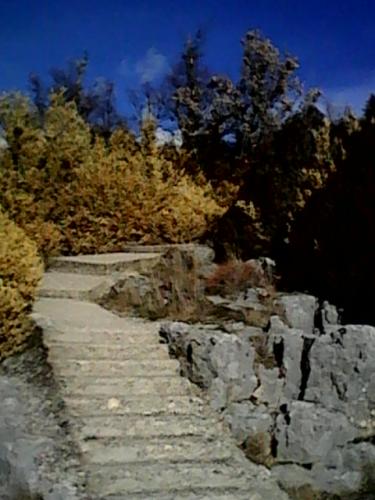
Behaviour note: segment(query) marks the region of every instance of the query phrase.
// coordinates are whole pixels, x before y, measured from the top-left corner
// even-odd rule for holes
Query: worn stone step
[[[94,303],[86,302],[72,299],[60,298],[41,298],[34,303],[34,316],[37,320],[41,320],[41,326],[54,327],[60,330],[63,328],[73,327],[77,329],[88,330],[92,328],[96,330],[104,330],[115,331],[124,330],[127,325],[127,321],[104,309],[100,306]]]
[[[155,253],[155,252],[163,254],[172,249],[184,251],[189,251],[193,253],[201,251],[201,252],[206,251],[206,253],[210,250],[208,246],[204,245],[200,245],[196,243],[172,243],[150,244],[128,243],[122,247],[124,252],[138,253],[151,252]]]
[[[258,469],[258,474],[253,470],[253,477],[250,476],[246,487],[229,487],[225,486],[202,488],[199,487],[189,488],[172,492],[155,492],[155,496],[151,495],[153,499],[162,500],[291,500],[291,497],[284,491],[280,487],[277,482],[269,477],[269,472],[264,470],[259,474],[259,466]],[[132,500],[150,500],[150,493],[131,493]],[[104,498],[110,500],[124,500],[124,496],[113,495],[109,495]],[[247,468],[246,464],[241,467]],[[129,498],[127,494],[125,498]]]
[[[135,360],[117,361],[109,359],[105,360],[88,360],[60,359],[51,355],[48,360],[53,363],[54,373],[59,377],[78,376],[76,377],[88,376],[113,377],[145,377],[178,376],[180,369],[179,361],[170,359],[164,360]],[[127,391],[126,381],[123,381],[123,387]]]
[[[51,259],[49,269],[67,272],[75,272],[84,274],[107,275],[120,272],[129,271],[146,271],[150,269],[159,262],[161,254],[153,252],[129,252],[125,253],[115,253],[71,256],[65,257],[59,257]]]
[[[127,494],[126,497],[117,495],[107,495],[101,498],[101,500],[122,500],[126,499],[137,500],[165,500],[285,500],[289,497],[280,496],[278,491],[273,497],[268,490],[266,495],[264,495],[253,488],[251,490],[234,487],[226,488],[221,487],[215,488],[199,488],[190,489],[168,492],[153,492],[151,498],[149,493],[132,493],[130,498]]]
[[[187,395],[191,389],[189,381],[179,376],[159,376],[151,375],[147,377],[131,376],[118,377],[106,376],[100,373],[96,376],[85,376],[78,373],[75,375],[60,377],[56,377],[60,385],[63,394],[74,396],[85,396],[124,397],[155,395],[165,396],[170,395]]]
[[[114,361],[137,360],[170,359],[166,345],[142,343],[135,342],[125,347],[120,344],[108,345],[110,344],[96,344],[85,342],[53,342],[50,337],[48,344],[49,356],[53,359],[66,359],[93,360],[98,361],[110,359]]]
[[[91,331],[96,333],[103,332],[118,334],[122,332],[130,337],[141,335],[152,335],[157,336],[160,325],[158,322],[153,322],[135,318],[122,318],[106,310],[97,304],[93,303],[70,299],[56,298],[40,298],[35,303],[33,309],[33,317],[38,324],[43,328],[49,330],[55,329],[59,332],[68,332],[72,330],[89,333]]]
[[[198,436],[213,437],[218,434],[220,427],[217,421],[210,417],[202,415],[198,417],[193,415],[186,416],[182,415],[151,416],[140,416],[123,418],[123,416],[99,416],[87,417],[74,432],[78,439],[85,440],[96,438],[135,438],[176,437]]]
[[[144,494],[148,493],[150,498],[158,499],[160,495],[170,495],[173,491],[177,500],[180,491],[183,495],[190,491],[196,494],[204,493],[214,500],[217,494],[235,490],[247,490],[249,495],[257,490],[251,490],[252,479],[243,466],[239,468],[237,464],[209,463],[181,464],[144,464],[140,467],[135,464],[128,464],[104,467],[100,465],[88,467],[88,481],[92,490],[99,493],[101,499],[111,495],[124,495],[123,499],[127,495],[139,493]],[[267,497],[263,500],[280,500],[284,497],[281,494],[279,498]],[[254,479],[254,487],[257,481]]]
[[[83,421],[87,418],[102,416],[158,416],[173,415],[200,416],[205,414],[205,408],[201,399],[193,396],[182,395],[166,396],[132,397],[127,396],[109,397],[87,397],[81,396],[75,397],[68,395],[64,398],[69,414],[73,417],[78,416]]]
[[[184,462],[222,462],[230,459],[233,451],[227,444],[220,439],[213,441],[200,437],[197,441],[190,437],[178,437],[174,436],[173,438],[141,439],[123,439],[119,442],[116,440],[106,438],[81,442],[80,446],[83,458],[86,463],[107,465],[114,464],[125,464],[137,462],[143,463],[164,461],[169,463]]]
[[[51,298],[64,298],[85,301],[97,300],[109,291],[114,282],[112,279],[101,276],[96,276],[84,275],[73,273],[65,273],[54,271],[44,273],[37,295],[40,297]]]
[[[123,330],[108,330],[102,329],[96,330],[88,329],[64,328],[64,330],[48,329],[44,329],[44,338],[47,345],[57,342],[72,345],[78,343],[80,344],[85,343],[89,345],[94,344],[105,344],[108,346],[116,346],[126,348],[129,346],[133,346],[144,345],[157,347],[161,345],[159,336],[156,333],[152,334],[148,333],[130,334]]]
[[[175,491],[170,493],[162,492],[154,492],[156,496],[152,496],[153,499],[162,500],[266,500],[280,500],[282,497],[262,496],[257,492],[250,492],[245,489],[240,489],[235,487],[231,488],[220,488],[210,488],[208,489],[194,488],[194,493],[191,489]],[[132,493],[131,500],[150,500],[150,493]],[[107,495],[100,500],[124,500],[124,496],[112,495]],[[202,493],[197,493],[199,489]],[[127,495],[125,498],[129,498]]]

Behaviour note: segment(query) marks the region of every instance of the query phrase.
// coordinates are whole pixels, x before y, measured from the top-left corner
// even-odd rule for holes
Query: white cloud
[[[141,84],[153,82],[165,74],[169,70],[169,65],[166,57],[162,54],[152,47],[147,51],[146,55],[135,64],[135,71],[139,78]]]

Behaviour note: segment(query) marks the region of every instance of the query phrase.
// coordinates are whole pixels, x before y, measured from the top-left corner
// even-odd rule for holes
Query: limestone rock
[[[286,319],[290,327],[302,330],[307,333],[313,333],[315,325],[314,319],[317,306],[317,299],[311,295],[303,294],[279,294],[278,301],[284,310]]]
[[[45,370],[43,358],[39,350],[34,349],[13,359],[9,358],[0,368],[0,499],[11,500],[18,498],[43,498],[47,500],[77,500],[85,498],[81,488],[76,487],[81,482],[75,462],[78,462],[74,448],[70,448],[63,435],[54,406],[58,403],[50,399],[48,385],[42,385],[36,372]]]
[[[180,360],[185,374],[205,388],[213,408],[219,411],[229,425],[236,440],[250,459],[271,467],[271,473],[294,498],[315,498],[317,494],[346,495],[350,498],[366,499],[375,488],[375,328],[370,326],[333,324],[338,318],[336,308],[325,304],[320,308],[315,297],[304,295],[290,295],[280,297],[287,317],[272,316],[266,329],[247,327],[241,323],[235,323],[231,329],[227,324],[225,331],[175,323],[163,325],[163,335],[169,344],[169,348]]]

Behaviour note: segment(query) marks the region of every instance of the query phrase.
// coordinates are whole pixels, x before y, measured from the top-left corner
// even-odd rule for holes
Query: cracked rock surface
[[[78,451],[68,432],[68,420],[56,387],[51,370],[46,360],[46,352],[42,345],[37,345],[28,351],[7,360],[0,365],[0,500],[82,500],[88,498],[84,493],[84,475],[79,463]]]
[[[292,294],[278,297],[285,311],[284,317],[272,316],[266,328],[248,327],[237,323],[225,328],[213,325],[191,325],[175,322],[162,325],[160,334],[169,345],[170,354],[179,358],[183,373],[191,380],[206,390],[212,407],[222,415],[229,424],[238,444],[243,448],[250,459],[268,466],[281,485],[295,498],[330,498],[375,499],[375,327],[338,324],[338,314],[334,307],[326,303],[320,304],[314,296]]]

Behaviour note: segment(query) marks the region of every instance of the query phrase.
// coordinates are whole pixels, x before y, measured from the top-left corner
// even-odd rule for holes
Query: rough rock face
[[[238,323],[226,326],[226,331],[214,325],[191,326],[183,323],[172,323],[162,326],[161,335],[169,344],[170,353],[180,359],[183,373],[200,386],[206,388],[212,407],[221,413],[230,426],[237,441],[252,460],[269,466],[281,485],[298,498],[319,498],[318,494],[323,493],[342,498],[374,499],[375,495],[375,327],[339,324],[337,310],[325,302],[320,306],[314,296],[292,294],[279,296],[278,301],[284,307],[285,317],[273,316],[266,328],[247,327]]]
[[[127,248],[133,251],[141,251],[145,255],[151,252],[159,252],[159,260],[156,265],[148,269],[127,271],[115,277],[115,283],[107,294],[103,294],[102,298],[98,301],[101,305],[121,315],[132,315],[155,319],[166,316],[172,311],[175,318],[176,308],[184,310],[184,300],[189,301],[198,294],[203,294],[202,285],[203,280],[217,267],[213,262],[215,252],[209,247],[204,245],[182,244],[175,245],[158,245],[142,246],[132,245]]]
[[[66,431],[67,422],[59,406],[61,402],[55,394],[55,390],[49,369],[45,362],[43,348],[34,348],[22,354],[9,359],[2,363],[0,374],[0,500],[76,500],[87,498],[83,493],[83,484],[84,478],[79,469],[76,451]]]

